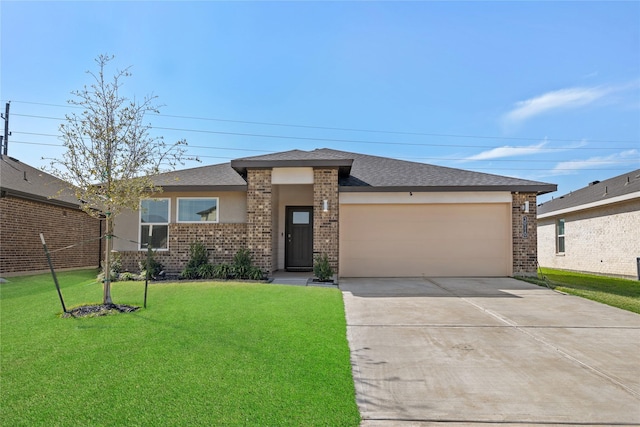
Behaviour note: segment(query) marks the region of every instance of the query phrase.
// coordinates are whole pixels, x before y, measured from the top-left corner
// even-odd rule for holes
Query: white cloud
[[[597,156],[582,160],[572,160],[558,163],[550,172],[550,175],[567,175],[576,173],[583,169],[589,169],[598,168],[604,166],[615,165],[620,166],[626,164],[640,163],[640,151],[635,149],[624,151],[607,156]]]
[[[537,154],[543,152],[549,151],[550,150],[542,148],[547,144],[547,141],[543,141],[539,143],[529,146],[521,147],[507,146],[497,147],[466,158],[463,160],[470,161],[487,160],[508,157]]]
[[[554,148],[545,148],[549,141],[546,137],[544,140],[539,143],[527,146],[508,146],[497,147],[465,158],[464,161],[475,161],[488,160],[509,157],[529,155],[533,155],[542,153],[557,152],[568,150],[586,145],[586,141],[582,141],[571,146]]]
[[[504,117],[505,122],[508,124],[518,123],[547,112],[553,110],[568,108],[575,108],[587,105],[605,96],[615,90],[613,87],[577,87],[548,92],[542,95],[526,100],[517,102],[514,109],[507,113]]]

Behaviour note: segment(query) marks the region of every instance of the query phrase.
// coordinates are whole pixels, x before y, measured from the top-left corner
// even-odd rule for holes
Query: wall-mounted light
[[[525,213],[529,213],[529,201],[525,201],[525,203],[521,206],[521,210],[525,212]]]
[[[323,200],[323,212],[328,212],[328,200],[324,199],[326,200]]]

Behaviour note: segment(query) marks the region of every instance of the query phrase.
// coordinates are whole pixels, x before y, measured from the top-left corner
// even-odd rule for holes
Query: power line
[[[294,128],[328,130],[371,133],[437,137],[454,138],[477,139],[507,140],[524,141],[540,141],[546,138],[490,136],[482,135],[469,135],[421,132],[396,131],[355,128],[332,127],[328,126],[307,125],[267,122],[203,117],[179,115],[161,114],[152,114],[158,116],[194,120],[223,122],[227,123],[246,124],[265,126],[288,127]],[[17,103],[68,108],[81,108],[77,106],[23,101],[11,101]],[[635,144],[640,141],[624,140],[590,140],[590,142],[597,143],[630,143]],[[553,141],[562,142],[575,142],[584,138],[566,139],[562,139],[552,138]],[[64,120],[50,117],[40,117],[49,119]],[[35,116],[22,115],[26,117],[39,117]]]
[[[507,159],[503,158],[495,159],[485,159],[471,160],[467,158],[452,158],[430,157],[395,157],[401,160],[433,160],[442,162],[457,161],[482,162],[540,163],[552,163],[571,162],[566,160],[552,159]],[[640,157],[638,158],[630,158],[626,160],[577,160],[582,163],[589,163],[606,165],[615,164],[629,164],[635,162],[640,162]],[[189,148],[212,149],[230,151],[260,152],[266,154],[275,153],[275,151],[223,147],[194,146],[188,145]],[[14,143],[23,144],[47,146],[51,146],[63,148],[63,144],[55,144],[24,141],[13,141]],[[227,159],[231,160],[237,157],[218,156],[214,156],[189,153],[189,155],[204,158]],[[515,166],[511,168],[479,168],[489,170],[512,170],[516,168],[519,170],[549,170],[540,168],[526,169]],[[580,169],[583,170],[627,170],[627,168],[607,169],[597,168],[599,169]],[[557,170],[575,170],[573,169],[554,169]]]
[[[284,135],[259,134],[251,133],[218,131],[197,129],[179,128],[161,127],[151,126],[152,129],[186,132],[210,134],[220,135],[278,139],[331,142],[369,144],[383,145],[404,146],[446,147],[449,148],[478,148],[489,149],[500,148],[504,146],[488,145],[450,144],[420,143],[394,142],[384,141],[377,141],[353,139],[324,138]],[[545,147],[544,150],[555,150],[559,151],[574,150],[626,150],[635,147]],[[44,116],[17,114],[13,113],[14,116],[59,120],[64,120],[66,119]],[[516,147],[522,150],[537,150],[541,147]],[[50,137],[55,135],[46,135]]]

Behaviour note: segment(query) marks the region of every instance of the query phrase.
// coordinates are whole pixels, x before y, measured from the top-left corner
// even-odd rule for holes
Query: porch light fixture
[[[525,203],[521,206],[521,210],[525,212],[525,213],[529,213],[529,201],[525,201]]]
[[[324,199],[326,200],[323,200],[323,212],[328,212],[328,200]]]

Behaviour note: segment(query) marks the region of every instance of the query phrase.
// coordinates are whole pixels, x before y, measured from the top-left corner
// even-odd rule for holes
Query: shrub
[[[201,242],[195,242],[190,245],[189,251],[190,259],[180,275],[180,279],[190,279],[190,280],[202,278],[209,278],[210,270],[212,267],[208,259],[208,253],[205,245]]]
[[[264,279],[264,273],[260,268],[256,266],[252,266],[249,271],[248,276],[247,278],[253,280],[260,280]]]
[[[211,263],[207,263],[199,266],[196,271],[200,278],[205,279],[210,279],[214,278],[214,272],[215,268],[214,265],[210,264]]]
[[[148,249],[148,256],[139,262],[140,274],[141,278],[146,278],[146,272],[149,271],[151,278],[156,278],[164,268],[164,265],[157,261],[154,256],[154,253],[150,247]]]
[[[318,279],[320,281],[331,281],[334,274],[334,272],[330,265],[327,254],[326,253],[317,257],[314,264],[314,274]]]
[[[215,265],[213,269],[213,278],[220,279],[226,279],[230,278],[233,272],[233,267],[229,264],[222,263],[222,264]]]
[[[129,281],[140,280],[140,276],[137,275],[130,272],[123,272],[118,275],[118,281]]]

